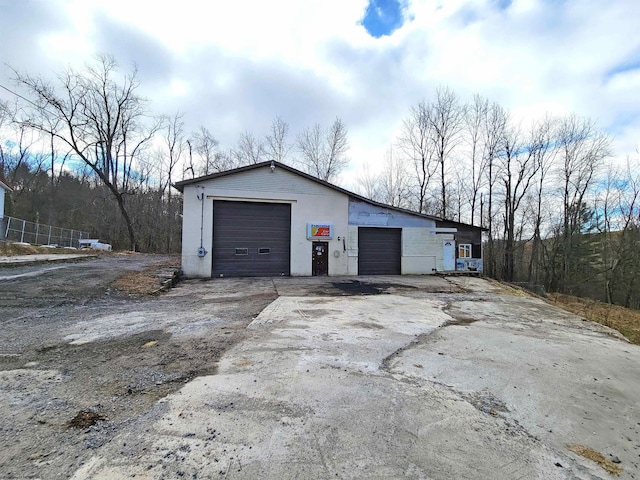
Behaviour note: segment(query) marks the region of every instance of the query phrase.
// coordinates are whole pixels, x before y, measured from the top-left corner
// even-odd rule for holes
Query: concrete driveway
[[[538,300],[482,279],[463,277],[371,277],[355,279],[275,279],[243,285],[242,280],[218,280],[196,284],[239,300],[246,289],[274,287],[280,296],[259,314],[249,326],[247,338],[222,355],[216,375],[197,378],[164,400],[103,448],[72,477],[76,479],[130,478],[343,479],[422,479],[637,478],[640,455],[640,347],[629,344],[608,329],[587,322]],[[573,453],[567,445],[582,445],[602,454],[601,464]],[[186,283],[168,295],[182,295],[195,285]],[[618,478],[605,469],[622,468]]]

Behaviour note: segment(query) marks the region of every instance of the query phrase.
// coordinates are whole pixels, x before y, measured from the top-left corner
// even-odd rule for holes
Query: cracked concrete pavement
[[[249,324],[247,337],[222,355],[216,375],[196,378],[168,397],[102,448],[74,474],[73,479],[140,478],[227,478],[314,479],[328,478],[499,479],[530,478],[614,478],[598,464],[568,451],[567,444],[584,444],[621,463],[621,478],[637,478],[640,456],[640,347],[632,345],[607,328],[590,323],[536,299],[478,278],[456,277],[372,277],[355,279],[264,279],[263,289],[271,282],[280,296]],[[232,300],[242,298],[242,281],[227,279],[197,284],[198,289],[214,287]],[[380,295],[343,295],[330,284],[356,282],[382,286]],[[175,289],[195,288],[195,284],[184,284]]]

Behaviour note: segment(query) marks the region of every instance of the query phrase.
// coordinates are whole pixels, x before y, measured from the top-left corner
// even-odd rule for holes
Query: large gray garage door
[[[290,274],[290,228],[291,208],[290,204],[214,201],[213,216],[213,276],[277,276]]]
[[[401,229],[389,228],[370,228],[360,227],[358,230],[358,273],[361,275],[401,275]]]

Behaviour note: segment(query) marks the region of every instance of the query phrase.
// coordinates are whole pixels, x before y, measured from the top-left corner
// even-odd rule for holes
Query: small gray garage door
[[[290,274],[290,254],[291,208],[289,204],[221,201],[214,201],[213,216],[213,246],[212,251],[213,259],[212,276],[277,276]]]
[[[358,271],[359,275],[401,275],[401,229],[391,228],[378,228],[360,227],[358,230]]]

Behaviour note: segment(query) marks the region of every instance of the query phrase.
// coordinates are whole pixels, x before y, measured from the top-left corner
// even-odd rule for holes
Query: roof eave
[[[5,190],[10,191],[8,192],[13,192],[14,190],[12,187],[7,184],[4,180],[0,178],[0,187],[1,187]]]
[[[486,230],[486,229],[458,222],[443,219],[443,218],[381,203],[367,198],[337,186],[277,161],[267,161],[240,167],[230,170],[215,173],[191,179],[176,182],[171,185],[183,194],[185,186],[196,184],[234,174],[261,168],[274,166],[290,172],[331,189],[339,192],[351,198],[382,208],[392,210],[426,219],[432,220],[436,222],[448,222],[467,227],[471,227]]]

